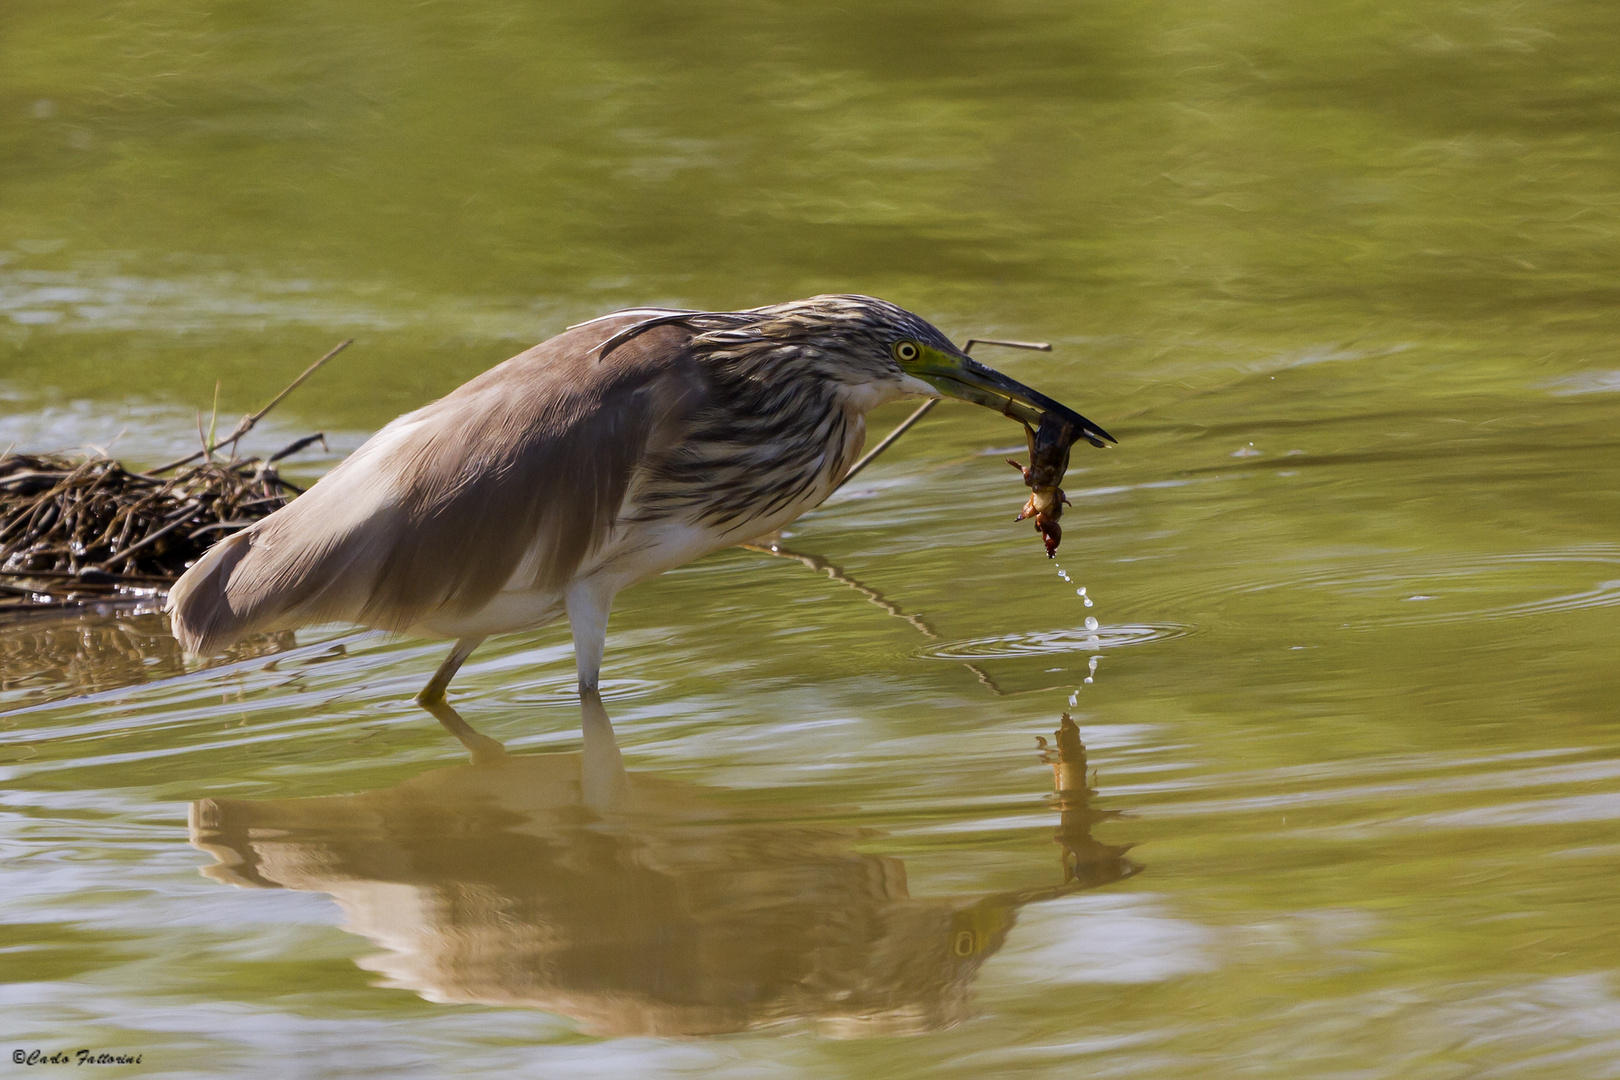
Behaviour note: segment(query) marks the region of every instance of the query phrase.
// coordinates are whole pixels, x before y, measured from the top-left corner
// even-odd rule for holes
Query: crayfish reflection
[[[1079,731],[1067,715],[1046,758],[1053,764],[1061,815],[1062,883],[974,898],[911,898],[902,860],[859,850],[874,832],[856,827],[775,824],[725,810],[711,789],[624,769],[599,699],[584,704],[585,745],[581,753],[509,756],[446,709],[440,720],[473,751],[473,764],[434,770],[391,788],[356,795],[268,801],[204,799],[191,806],[191,842],[217,859],[203,874],[234,886],[322,891],[337,899],[350,929],[386,950],[359,962],[390,986],[409,989],[432,1001],[531,1007],[565,1015],[596,1035],[708,1035],[808,1019],[843,1035],[916,1032],[944,1027],[967,1015],[967,986],[983,962],[1000,948],[1022,905],[1121,880],[1138,869],[1120,848],[1095,841],[1090,827],[1108,814],[1092,810]]]

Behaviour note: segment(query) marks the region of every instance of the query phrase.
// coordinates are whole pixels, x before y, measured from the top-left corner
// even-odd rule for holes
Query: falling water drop
[[[1093,631],[1098,629],[1099,623],[1097,619],[1093,616],[1087,616],[1084,623],[1085,627],[1088,631]]]

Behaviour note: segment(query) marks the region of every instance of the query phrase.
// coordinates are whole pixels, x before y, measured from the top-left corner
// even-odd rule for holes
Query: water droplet
[[[1078,701],[1078,691],[1076,691],[1071,693],[1068,703],[1070,707],[1076,706]],[[1088,683],[1091,680],[1087,679]]]
[[[1089,659],[1088,666],[1088,672],[1094,674],[1096,671],[1101,657],[1094,656]]]
[[[1090,676],[1088,676],[1083,679],[1084,684],[1090,685],[1093,684],[1093,678]]]
[[[1093,601],[1088,597],[1084,599],[1084,606],[1089,608],[1094,606]]]
[[[1078,590],[1078,594],[1082,596],[1087,595],[1087,587],[1080,587]]]
[[[1099,626],[1098,620],[1093,616],[1087,616],[1084,625],[1087,630],[1096,630]]]

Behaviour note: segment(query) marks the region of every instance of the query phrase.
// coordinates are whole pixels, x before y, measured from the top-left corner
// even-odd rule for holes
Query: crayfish
[[[1053,558],[1061,540],[1062,532],[1059,522],[1063,506],[1071,504],[1059,486],[1068,467],[1071,444],[1081,436],[1073,426],[1053,413],[1049,412],[1042,416],[1039,429],[1025,425],[1031,463],[1027,468],[1014,459],[1008,459],[1009,463],[1019,470],[1032,493],[1014,522],[1033,518],[1035,530],[1042,536],[1048,558]]]

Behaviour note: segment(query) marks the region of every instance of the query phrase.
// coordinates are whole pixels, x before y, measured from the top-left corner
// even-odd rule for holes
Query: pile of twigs
[[[118,586],[148,588],[173,581],[213,543],[282,506],[300,490],[278,476],[273,465],[255,460],[207,461],[179,470],[169,478],[131,471],[109,458],[72,459],[63,455],[9,455],[0,460],[0,595],[0,606],[38,606],[39,585],[53,582],[44,595],[70,591],[88,597],[116,592]]]
[[[7,453],[0,457],[0,617],[113,603],[154,606],[163,591],[212,545],[280,508],[303,490],[278,475],[275,462],[323,438],[319,433],[300,439],[266,459],[237,457],[234,449],[243,435],[291,390],[349,343],[345,342],[308,369],[266,407],[241,422],[233,433],[217,443],[204,436],[201,451],[146,472],[134,471],[109,458]]]

